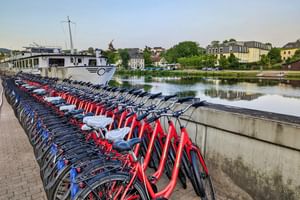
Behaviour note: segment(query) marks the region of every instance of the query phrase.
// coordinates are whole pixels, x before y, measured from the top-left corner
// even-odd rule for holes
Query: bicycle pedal
[[[151,182],[157,181],[157,178],[153,176],[148,176],[148,180]]]

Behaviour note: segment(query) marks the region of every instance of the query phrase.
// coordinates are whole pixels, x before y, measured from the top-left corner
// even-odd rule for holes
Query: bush
[[[279,70],[282,69],[282,64],[281,63],[277,63],[273,65],[272,65],[271,69]]]
[[[215,65],[215,60],[216,60],[214,56],[210,55],[198,55],[200,56],[184,57],[178,59],[178,63],[182,66],[187,69],[202,69],[204,67],[211,67]]]

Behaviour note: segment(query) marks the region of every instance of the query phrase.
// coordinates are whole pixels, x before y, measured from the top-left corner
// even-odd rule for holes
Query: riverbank
[[[178,77],[182,76],[187,77],[213,77],[234,78],[257,78],[257,75],[265,72],[270,73],[274,72],[275,73],[284,72],[285,75],[284,78],[293,79],[300,79],[300,71],[270,71],[248,70],[232,70],[212,71],[190,70],[127,70],[121,69],[123,70],[117,70],[116,73],[120,75],[126,75],[147,76],[155,76],[172,77],[176,76]]]

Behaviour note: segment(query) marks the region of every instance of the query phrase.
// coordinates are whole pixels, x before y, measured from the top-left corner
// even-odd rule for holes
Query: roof
[[[143,53],[140,52],[139,48],[129,48],[131,49],[127,49],[130,59],[143,59]]]
[[[162,47],[153,47],[153,49],[158,50],[164,50],[164,48]]]
[[[219,44],[216,46],[209,45],[208,44],[207,49],[210,48],[230,47],[234,47],[238,48],[239,47],[256,48],[267,50],[270,50],[271,48],[271,46],[267,44],[261,43],[263,42],[251,41],[231,41],[233,42],[228,42]]]
[[[283,46],[283,48],[288,49],[296,48],[300,48],[300,39],[295,42],[290,42]]]
[[[161,57],[159,56],[152,56],[151,59],[153,62],[159,62],[161,59]]]

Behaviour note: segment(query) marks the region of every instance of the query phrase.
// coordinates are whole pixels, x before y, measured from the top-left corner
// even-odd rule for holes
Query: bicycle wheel
[[[165,172],[168,178],[171,179],[172,177],[172,170],[173,170],[176,157],[176,154],[174,149],[172,145],[171,144],[168,152],[168,156],[165,168]],[[183,165],[182,164],[182,160],[181,162],[178,175],[178,179],[179,179],[182,186],[185,190],[187,188],[187,184],[186,175],[184,171]]]
[[[70,195],[70,186],[71,182],[70,181],[70,174],[68,171],[57,184],[52,188],[55,188],[51,190],[48,192],[47,190],[47,192],[49,199],[58,200],[62,200],[69,199]]]
[[[94,199],[101,200],[110,200],[115,198],[117,194],[123,195],[124,191],[124,186],[127,186],[128,180],[131,180],[130,179],[129,175],[123,174],[109,174],[99,179],[91,185],[90,186],[86,186],[86,189],[76,196],[78,200],[90,200]],[[135,180],[132,186],[126,194],[125,199],[126,200],[149,200],[142,184],[137,180]],[[120,195],[117,199],[121,199]]]
[[[196,193],[204,200],[214,200],[215,198],[213,187],[210,177],[204,170],[197,152],[193,151],[190,152],[191,160],[191,165],[194,175],[193,173],[194,177],[193,178],[195,182],[195,187],[196,185],[197,189]]]

